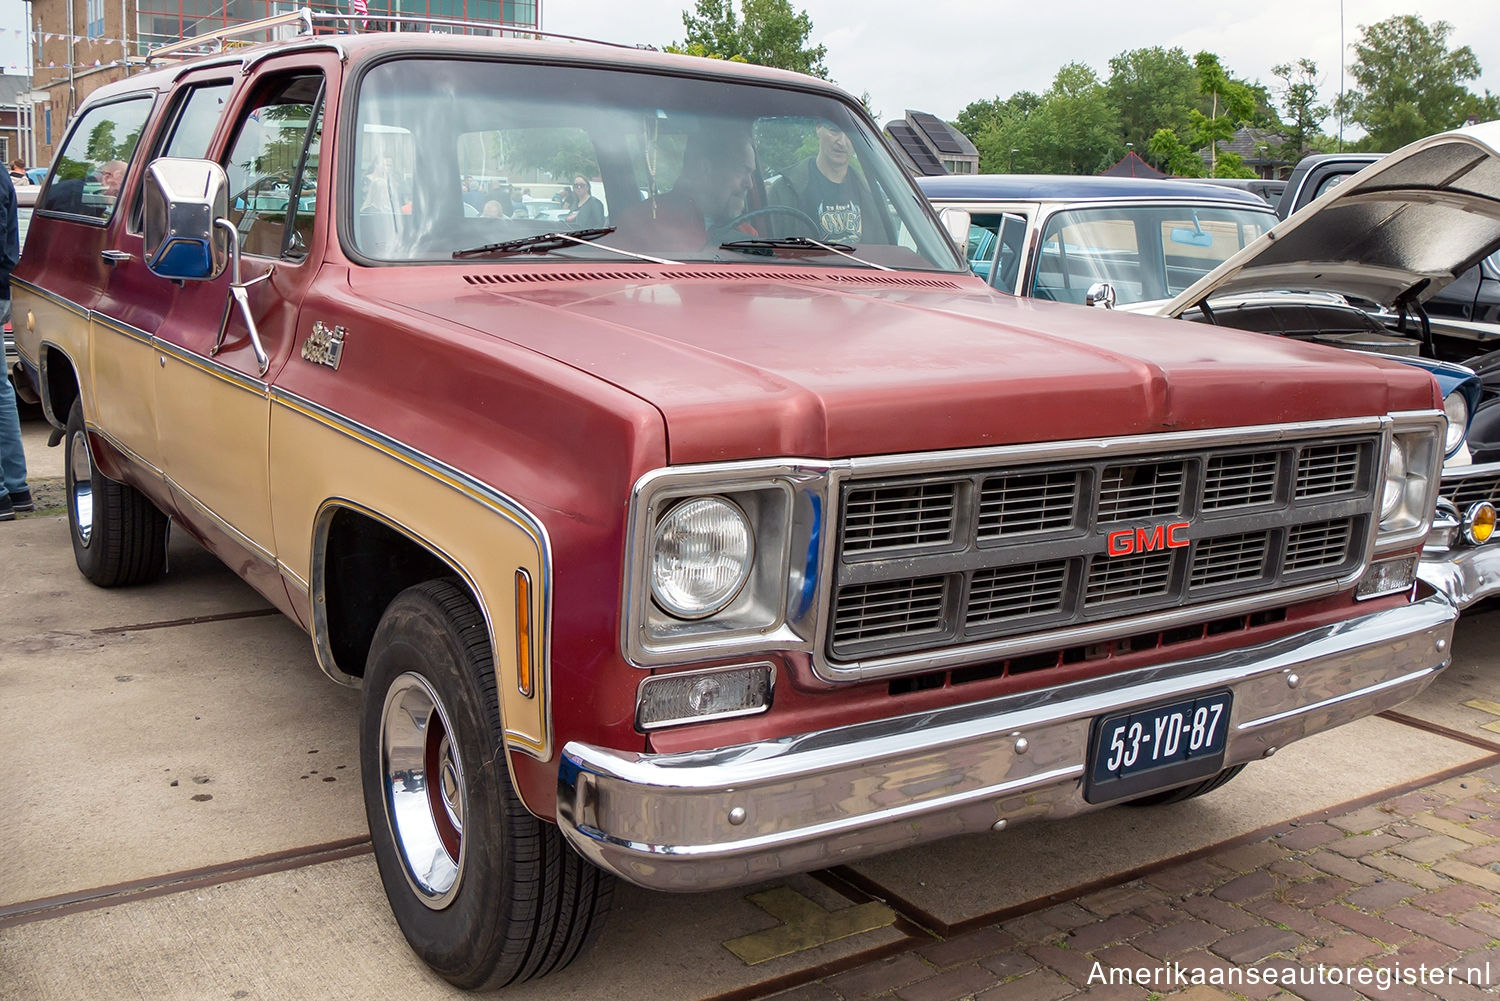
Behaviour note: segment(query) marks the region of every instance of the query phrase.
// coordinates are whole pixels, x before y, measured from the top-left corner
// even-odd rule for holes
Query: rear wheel
[[[1128,805],[1143,807],[1163,805],[1180,802],[1201,796],[1222,786],[1232,779],[1244,769],[1245,765],[1241,764],[1230,767],[1208,778],[1195,783],[1151,794],[1128,801]]]
[[[70,531],[76,563],[84,576],[97,585],[108,587],[145,583],[158,579],[165,571],[169,520],[146,497],[133,487],[107,478],[94,465],[80,400],[75,401],[69,413],[64,442],[65,483]]]
[[[453,581],[431,581],[402,591],[386,610],[376,631],[367,663],[361,706],[361,764],[366,810],[381,878],[399,926],[416,953],[447,981],[469,989],[495,988],[545,974],[569,964],[604,925],[614,880],[576,854],[555,827],[532,816],[517,799],[507,771],[491,655],[483,619],[464,591]]]

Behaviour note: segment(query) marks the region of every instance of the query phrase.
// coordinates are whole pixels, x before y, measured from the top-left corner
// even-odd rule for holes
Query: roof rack
[[[346,24],[348,33],[359,34],[362,26],[374,22],[386,25],[411,26],[409,30],[420,31],[424,25],[429,32],[433,28],[457,28],[469,31],[503,32],[511,35],[589,43],[629,49],[654,48],[544,31],[523,26],[494,21],[409,15],[389,15],[381,13],[360,15],[347,12],[314,11],[304,6],[293,11],[226,27],[150,49],[144,59],[146,66],[163,59],[186,58],[224,51],[226,40],[296,25],[298,35],[310,35],[326,24],[336,32],[340,23]]]

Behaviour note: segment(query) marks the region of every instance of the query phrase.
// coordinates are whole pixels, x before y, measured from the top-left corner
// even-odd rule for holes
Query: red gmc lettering
[[[1190,541],[1185,534],[1191,523],[1179,522],[1145,528],[1125,529],[1109,533],[1107,537],[1107,551],[1109,556],[1119,556],[1188,546]]]

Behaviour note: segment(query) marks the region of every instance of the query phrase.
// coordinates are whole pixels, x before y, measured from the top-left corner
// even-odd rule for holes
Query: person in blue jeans
[[[17,511],[32,511],[34,504],[26,480],[26,466],[15,395],[7,373],[0,372],[0,487],[0,521],[13,520]],[[11,321],[10,276],[20,258],[17,200],[13,184],[8,174],[0,173],[0,324]]]

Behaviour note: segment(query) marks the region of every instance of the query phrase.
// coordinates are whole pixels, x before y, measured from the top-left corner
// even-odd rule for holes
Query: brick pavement
[[[1026,915],[914,947],[909,951],[772,996],[773,1001],[967,1001],[1055,1001],[1078,996],[1096,1001],[1172,999],[1179,1001],[1342,1001],[1364,997],[1387,1001],[1496,1001],[1500,996],[1500,764],[1327,819],[1290,824],[1262,841],[1236,846]]]

